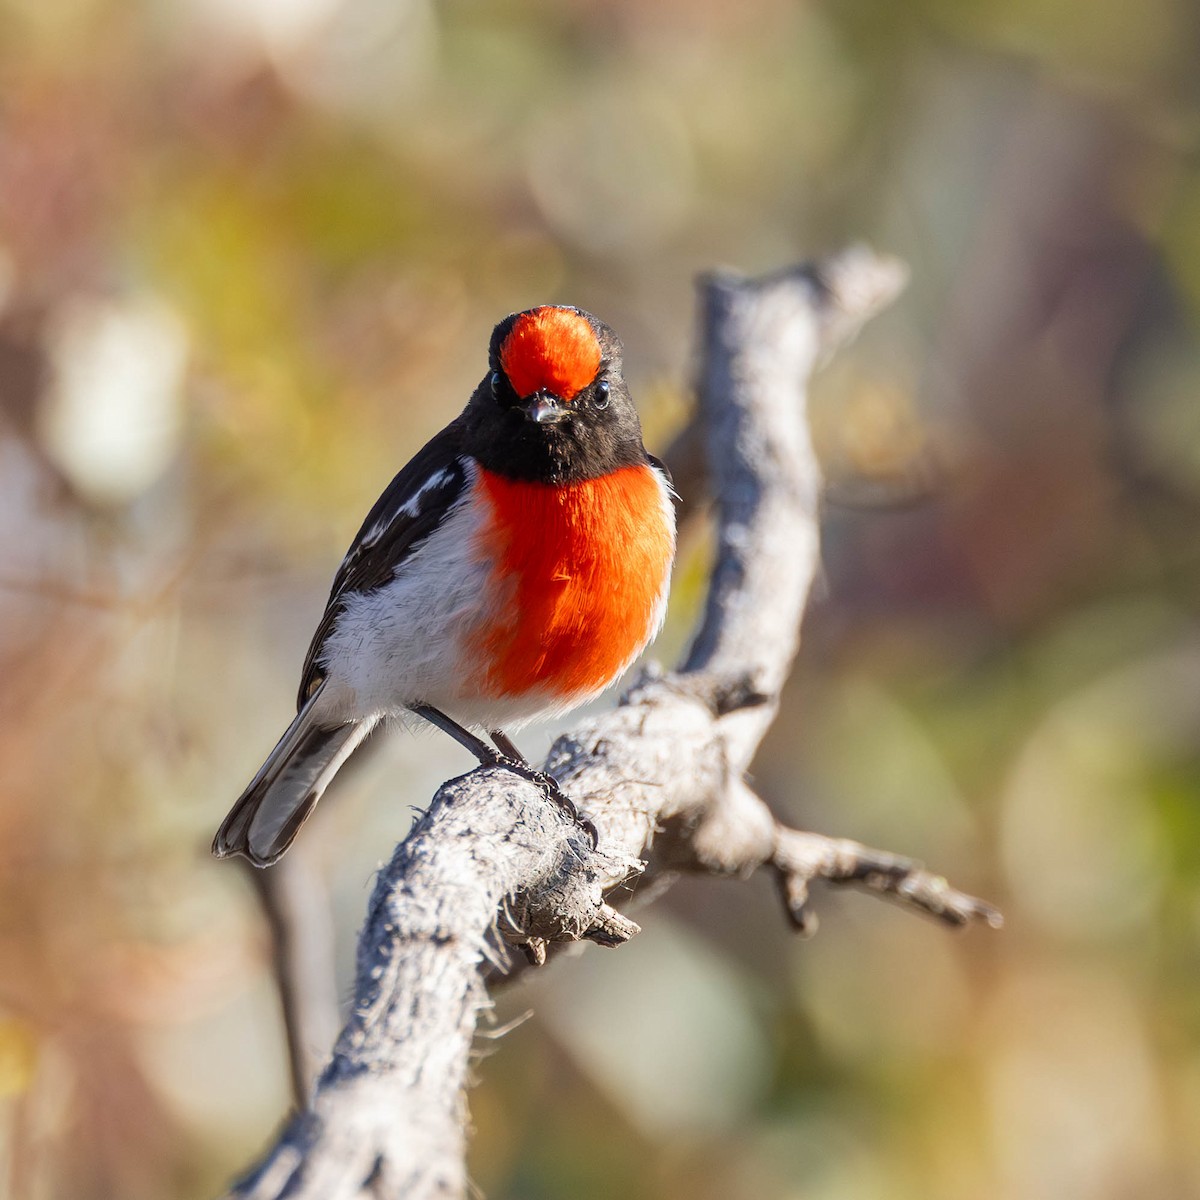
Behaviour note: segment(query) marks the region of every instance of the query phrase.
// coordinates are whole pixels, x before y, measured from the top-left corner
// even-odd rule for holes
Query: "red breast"
[[[604,689],[629,663],[654,633],[674,552],[674,534],[660,481],[650,466],[633,466],[582,482],[560,485],[511,480],[481,469],[478,486],[492,513],[487,545],[498,550],[495,582],[498,590],[511,596],[508,620],[500,619],[479,637],[476,649],[485,674],[481,690],[492,696],[519,696],[536,688],[561,697],[585,697]]]

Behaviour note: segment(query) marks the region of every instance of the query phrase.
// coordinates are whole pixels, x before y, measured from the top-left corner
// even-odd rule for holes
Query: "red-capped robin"
[[[339,769],[381,720],[415,714],[451,735],[483,763],[504,763],[557,789],[552,780],[531,769],[503,730],[564,713],[600,693],[629,667],[662,625],[676,543],[670,478],[643,445],[640,421],[622,375],[622,345],[610,327],[575,307],[544,306],[508,316],[492,332],[488,372],[461,413],[401,470],[369,513],[339,570],[304,664],[296,717],[222,824],[212,846],[217,857],[242,854],[258,867],[272,864],[283,854]],[[471,729],[487,731],[495,750]]]

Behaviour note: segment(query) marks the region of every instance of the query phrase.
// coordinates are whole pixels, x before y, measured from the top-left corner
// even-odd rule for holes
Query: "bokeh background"
[[[453,414],[483,371],[487,332],[501,314],[545,300],[585,305],[622,331],[652,445],[662,446],[686,413],[695,273],[721,263],[759,272],[861,238],[910,262],[912,287],[819,381],[814,419],[830,483],[823,576],[785,708],[756,765],[758,786],[788,821],[916,855],[1005,907],[1008,928],[958,936],[861,896],[821,894],[818,938],[792,940],[767,882],[686,881],[644,916],[645,933],[620,952],[585,951],[502,998],[498,1022],[534,1016],[483,1048],[470,1170],[494,1200],[878,1200],[1172,1200],[1200,1192],[1200,13],[1188,0],[557,0],[4,0],[0,5],[0,1195],[17,1200],[191,1200],[211,1196],[264,1145],[288,1103],[283,1050],[261,919],[241,871],[207,858],[210,833],[289,718],[298,668],[335,565],[363,513],[400,463]],[[329,886],[344,988],[372,872],[440,780],[468,765],[447,739],[394,738],[344,784],[296,849]],[[702,596],[706,540],[688,537],[662,656],[683,645]]]

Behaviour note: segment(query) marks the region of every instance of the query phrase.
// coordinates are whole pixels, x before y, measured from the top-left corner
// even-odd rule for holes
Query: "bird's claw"
[[[595,825],[588,819],[582,816],[574,802],[562,789],[556,778],[552,774],[537,769],[525,763],[517,762],[499,753],[496,762],[520,777],[538,786],[548,798],[554,802],[570,819],[581,827],[588,835],[594,851],[598,846],[599,836]]]

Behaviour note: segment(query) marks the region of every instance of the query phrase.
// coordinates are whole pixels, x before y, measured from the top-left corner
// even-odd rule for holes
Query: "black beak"
[[[521,406],[527,418],[538,424],[552,424],[562,421],[568,414],[560,398],[545,390],[539,390],[522,402]]]

